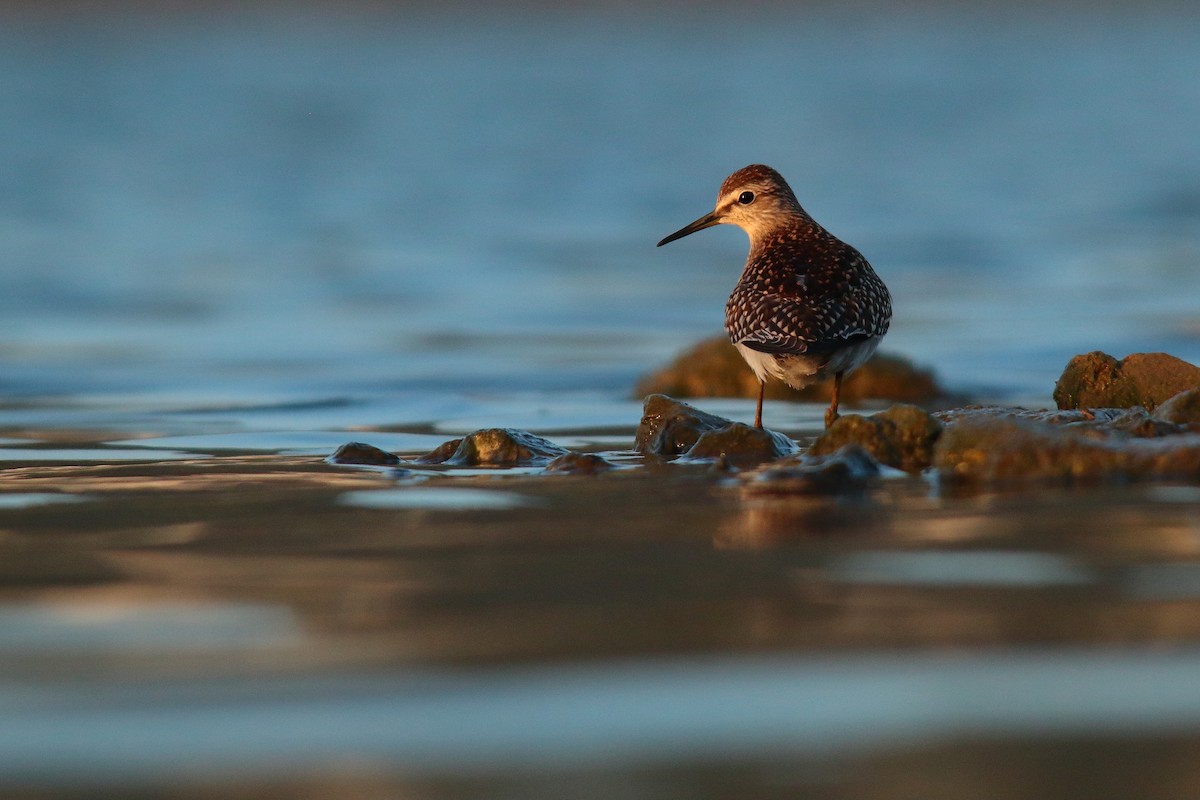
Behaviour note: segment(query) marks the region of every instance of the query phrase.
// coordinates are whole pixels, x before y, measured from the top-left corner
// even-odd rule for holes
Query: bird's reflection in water
[[[757,549],[832,538],[871,538],[886,537],[893,529],[893,515],[888,507],[873,499],[868,492],[839,497],[784,495],[757,495],[743,498],[739,505],[739,511],[721,524],[714,536],[714,546],[718,549]]]

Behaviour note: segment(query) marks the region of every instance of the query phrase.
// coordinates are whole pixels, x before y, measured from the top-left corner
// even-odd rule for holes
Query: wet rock
[[[330,463],[344,465],[385,466],[395,466],[401,464],[401,459],[397,456],[372,445],[360,442],[351,442],[341,446],[326,460]]]
[[[1200,368],[1165,353],[1132,354],[1120,361],[1100,350],[1072,358],[1056,384],[1053,396],[1059,409],[1092,408],[1127,408],[1141,406],[1151,411],[1171,397],[1183,391],[1200,387]]]
[[[643,413],[635,438],[635,450],[643,454],[671,456],[681,455],[691,449],[704,433],[732,425],[730,420],[700,410],[672,398],[659,394],[654,394],[644,398]]]
[[[460,438],[448,441],[439,446],[429,453],[413,460],[419,464],[439,464],[447,462],[455,453],[464,440]]]
[[[566,453],[553,459],[546,467],[546,473],[590,475],[608,471],[615,468],[615,465],[600,456],[593,454]]]
[[[1053,427],[1015,418],[979,418],[961,421],[948,427],[938,440],[934,453],[934,466],[942,480],[989,484],[1036,481],[1061,483],[1200,478],[1200,434],[1188,434],[1156,439],[1114,437],[1098,438],[1066,426]]]
[[[943,430],[943,425],[932,415],[917,407],[904,404],[897,404],[884,411],[869,417],[854,415],[843,415],[821,436],[815,441],[809,451],[813,455],[829,455],[849,444],[859,445],[881,463],[911,473],[917,473],[930,466],[933,460],[933,447]]]
[[[646,455],[683,456],[693,460],[715,460],[729,467],[742,467],[794,453],[798,448],[793,441],[778,432],[759,429],[699,410],[687,404],[663,395],[651,395],[645,399],[642,418],[635,439],[635,450]]]
[[[748,495],[824,495],[860,492],[867,488],[880,472],[880,464],[863,448],[856,444],[848,444],[826,455],[814,455],[810,452],[784,459],[748,475],[742,491]]]
[[[1032,410],[1018,407],[1000,406],[971,406],[962,408],[936,412],[933,416],[945,425],[949,426],[965,421],[974,421],[982,419],[1009,419],[1064,427],[1093,437],[1130,436],[1141,438],[1152,438],[1186,432],[1186,427],[1154,418],[1143,407],[1051,410]]]
[[[442,463],[458,466],[526,466],[547,464],[552,460],[567,453],[567,450],[545,439],[522,430],[494,428],[477,431],[461,439],[446,443],[420,459],[419,463]]]
[[[1194,388],[1179,393],[1173,396],[1156,408],[1152,416],[1155,420],[1192,429],[1200,429],[1200,388]]]
[[[703,341],[680,355],[667,366],[642,378],[635,389],[635,396],[662,394],[683,397],[756,397],[759,387],[757,379],[724,335]],[[841,402],[853,402],[868,398],[878,398],[911,403],[930,403],[946,396],[930,371],[918,368],[901,356],[877,354],[843,382]],[[772,399],[829,402],[832,381],[824,381],[803,390],[795,390],[777,381],[769,381],[766,388],[766,397]]]
[[[1135,407],[1122,416],[1109,423],[1099,423],[1095,421],[1075,423],[1066,427],[1080,429],[1103,436],[1120,435],[1142,438],[1155,438],[1185,433],[1189,430],[1187,426],[1161,420],[1154,417],[1140,407]]]
[[[732,423],[721,428],[704,432],[695,443],[682,457],[687,460],[714,460],[725,468],[745,468],[793,454],[799,449],[796,443],[780,433],[754,427],[741,423]]]
[[[934,412],[933,417],[945,425],[952,425],[959,422],[981,419],[1017,419],[1054,425],[1062,425],[1099,420],[1103,422],[1112,421],[1127,413],[1127,409],[1051,410],[1036,410],[1015,406],[983,405],[970,405],[963,407]]]

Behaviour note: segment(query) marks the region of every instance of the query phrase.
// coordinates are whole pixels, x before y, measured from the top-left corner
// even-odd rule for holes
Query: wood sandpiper
[[[763,394],[767,378],[775,378],[798,390],[832,374],[834,383],[831,403],[824,417],[827,428],[837,419],[841,379],[868,360],[889,328],[892,310],[889,291],[860,252],[826,231],[802,208],[788,184],[773,168],[753,164],[735,172],[722,183],[714,211],[660,240],[658,247],[708,227],[724,223],[738,225],[749,235],[750,251],[739,280],[727,302],[725,326],[732,342],[760,381],[755,426],[762,428]]]

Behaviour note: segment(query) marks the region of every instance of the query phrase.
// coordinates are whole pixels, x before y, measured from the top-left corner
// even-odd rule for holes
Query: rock
[[[522,430],[493,428],[477,431],[461,439],[447,442],[417,461],[421,463],[442,463],[458,466],[524,466],[548,464],[552,460],[567,453],[567,450],[545,439]]]
[[[1156,419],[1140,406],[1132,409],[1128,409],[1124,415],[1110,422],[1102,423],[1096,421],[1073,423],[1065,427],[1072,429],[1079,429],[1103,436],[1121,435],[1139,438],[1155,438],[1185,433],[1190,429],[1186,426]]]
[[[1185,434],[1163,439],[1098,438],[1065,426],[1055,427],[1013,418],[978,418],[958,422],[946,428],[934,448],[934,465],[941,480],[993,484],[1024,481],[1048,481],[1058,483],[1200,478],[1200,434]]]
[[[1125,409],[1091,409],[1087,411],[1071,409],[1065,410],[1033,410],[1016,406],[980,405],[971,405],[963,407],[934,412],[933,417],[948,427],[959,422],[980,419],[1017,419],[1054,425],[1062,425],[1099,420],[1104,421],[1111,421],[1129,412]]]
[[[326,460],[330,463],[341,465],[389,466],[395,466],[401,464],[401,459],[397,456],[367,443],[351,442],[341,446]]]
[[[943,426],[935,417],[916,406],[897,404],[884,411],[869,417],[850,415],[842,416],[821,436],[815,441],[809,451],[813,455],[829,455],[849,444],[859,445],[878,461],[889,466],[912,473],[920,472],[932,464],[934,444],[942,433]]]
[[[901,356],[887,353],[876,353],[868,362],[844,379],[840,401],[855,402],[866,399],[876,399],[909,404],[932,404],[949,398],[951,394],[938,384],[932,370],[918,367],[910,360]],[[828,381],[809,388],[817,390],[816,400],[827,402],[831,399],[832,381]]]
[[[635,396],[662,394],[683,397],[756,397],[759,386],[757,379],[728,339],[723,335],[701,342],[658,371],[642,378],[635,389]],[[930,403],[946,396],[930,371],[917,368],[908,360],[895,355],[878,354],[844,380],[840,398],[841,402],[855,402],[869,397],[912,403]],[[833,381],[822,381],[803,390],[795,390],[778,381],[768,381],[765,394],[768,399],[829,402]]]
[[[715,460],[725,467],[744,468],[756,465],[795,453],[798,449],[796,443],[780,433],[754,427],[741,423],[730,423],[724,427],[702,433],[695,443],[683,456],[683,460]]]
[[[787,455],[796,451],[797,447],[789,438],[777,432],[758,429],[711,414],[664,395],[651,395],[644,400],[643,416],[635,437],[635,450],[646,455],[684,456],[692,460],[719,460],[730,466],[744,466]]]
[[[1013,419],[1068,428],[1094,437],[1121,436],[1131,436],[1141,438],[1152,438],[1186,432],[1188,427],[1153,418],[1142,407],[1051,410],[1031,410],[1018,407],[998,406],[970,406],[962,408],[936,412],[933,416],[945,425],[953,425],[963,421],[973,421],[983,419]]]
[[[1056,384],[1053,396],[1059,409],[1092,408],[1127,408],[1141,406],[1151,411],[1171,397],[1183,391],[1200,387],[1200,368],[1165,353],[1132,354],[1120,361],[1099,350],[1072,358]]]
[[[615,468],[615,465],[600,456],[593,454],[566,453],[555,458],[546,465],[546,473],[563,474],[572,474],[589,475],[607,471]]]
[[[654,394],[644,398],[643,413],[635,438],[635,450],[643,454],[671,456],[681,455],[692,448],[703,433],[732,425],[730,420],[702,411],[672,398],[659,394]]]
[[[845,494],[864,491],[879,474],[880,465],[864,448],[855,444],[848,444],[826,455],[814,455],[810,452],[778,461],[748,475],[742,492],[752,496],[771,495],[816,495]]]
[[[1193,388],[1174,395],[1155,409],[1152,418],[1165,423],[1192,428],[1200,428],[1200,388]]]
[[[460,438],[448,441],[439,446],[429,453],[423,456],[414,459],[415,463],[424,464],[439,464],[444,463],[452,457],[464,440]]]

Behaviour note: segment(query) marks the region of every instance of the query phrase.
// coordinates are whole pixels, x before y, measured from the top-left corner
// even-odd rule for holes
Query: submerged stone
[[[447,442],[417,461],[424,463],[443,463],[458,466],[521,466],[544,465],[569,451],[543,438],[522,430],[494,428],[477,431],[461,439]]]
[[[989,484],[1000,484],[1019,481],[1086,482],[1200,478],[1200,434],[1188,434],[1156,439],[1120,437],[1097,437],[1065,426],[1053,427],[1013,418],[979,418],[959,422],[948,427],[939,439],[934,451],[934,465],[943,480]]]
[[[1166,353],[1145,353],[1133,354],[1120,361],[1103,352],[1096,351],[1072,358],[1056,384],[1053,396],[1059,409],[1092,408],[1127,408],[1141,406],[1150,411],[1180,392],[1200,387],[1200,368]]]
[[[911,473],[917,473],[930,466],[933,460],[933,447],[943,429],[942,424],[932,415],[917,407],[904,404],[897,404],[884,411],[868,417],[853,415],[842,416],[822,435],[815,441],[809,451],[813,455],[828,455],[849,444],[859,445],[881,463]]]
[[[563,474],[574,474],[589,475],[607,471],[615,468],[615,465],[598,455],[592,454],[566,453],[555,458],[546,465],[546,473]]]
[[[387,466],[395,466],[401,464],[401,459],[397,456],[372,445],[360,442],[351,442],[341,446],[327,459],[330,463],[342,465]]]
[[[780,458],[796,452],[798,448],[795,442],[780,433],[735,422],[721,428],[704,432],[692,447],[684,454],[684,458],[690,460],[714,460],[726,467],[743,468]]]
[[[880,473],[880,464],[862,447],[856,444],[847,444],[826,455],[815,455],[810,452],[787,458],[767,466],[747,476],[743,491],[751,495],[819,495],[846,494],[864,491]]]
[[[725,335],[702,341],[661,369],[642,378],[635,389],[635,396],[662,394],[683,397],[757,397],[759,382]],[[840,396],[842,403],[874,398],[914,403],[930,403],[946,396],[930,371],[916,367],[911,361],[895,355],[878,354],[845,379]],[[769,381],[764,395],[770,399],[829,402],[833,381],[823,381],[801,390],[795,390],[778,381]]]

